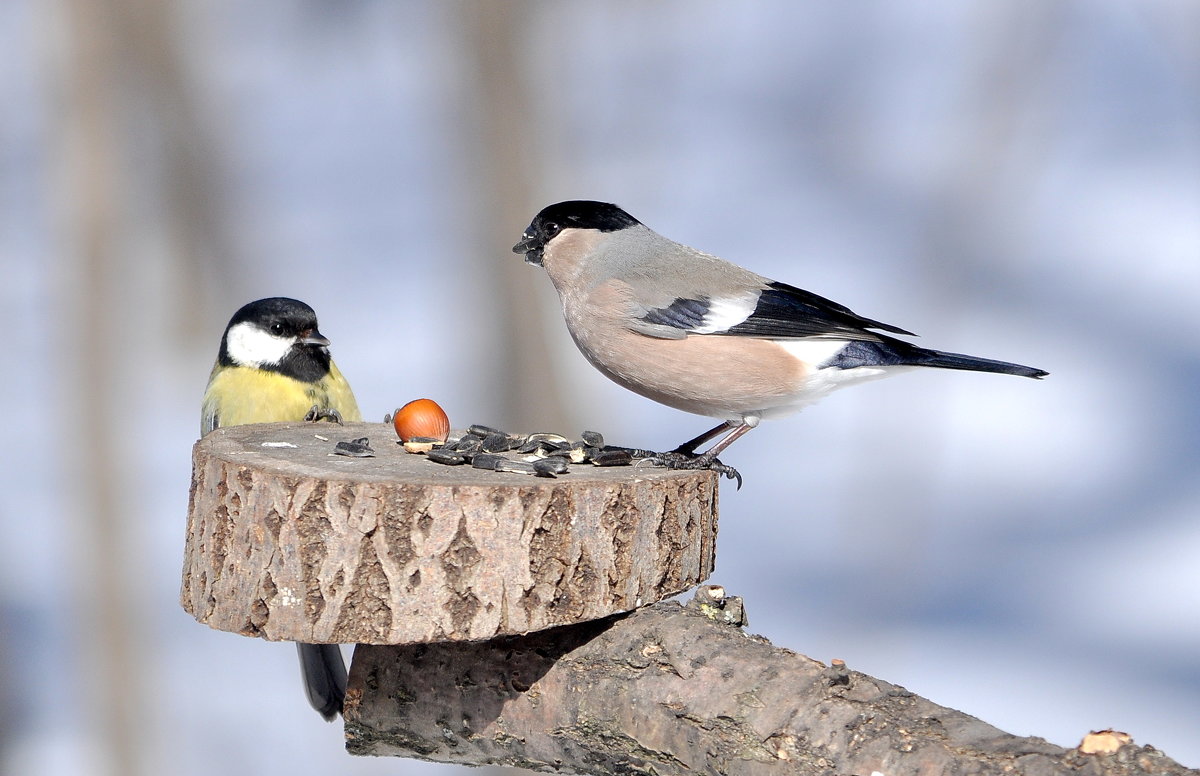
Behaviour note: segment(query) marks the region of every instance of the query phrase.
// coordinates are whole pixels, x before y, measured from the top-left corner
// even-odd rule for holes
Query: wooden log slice
[[[717,517],[717,476],[711,472],[670,471],[651,467],[597,467],[581,464],[555,479],[436,464],[400,448],[390,425],[283,423],[220,428],[195,444],[181,596],[183,608],[210,627],[265,639],[325,643],[397,644],[485,639],[596,619],[658,601],[704,581],[713,570]],[[336,442],[368,436],[376,458],[332,456]]]

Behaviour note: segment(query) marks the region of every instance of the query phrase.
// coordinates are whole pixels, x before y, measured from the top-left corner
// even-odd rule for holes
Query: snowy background
[[[338,725],[324,724],[303,700],[293,649],[199,627],[177,604],[190,464],[201,395],[225,320],[246,300],[285,294],[311,303],[370,420],[419,395],[438,399],[456,422],[577,432],[588,427],[624,444],[670,448],[709,423],[626,393],[589,368],[567,338],[548,279],[508,250],[539,208],[566,198],[612,200],[661,233],[921,334],[921,344],[1047,368],[1045,382],[932,370],[847,390],[793,418],[764,424],[725,453],[747,478],[740,493],[723,483],[716,581],[746,599],[753,632],[821,660],[837,659],[1006,729],[1072,747],[1088,730],[1113,726],[1195,768],[1200,762],[1200,5],[1188,0],[813,2],[510,3],[234,0],[5,0],[0,7],[0,252],[6,439],[0,483],[0,769],[11,774],[456,774],[452,766],[347,757]]]

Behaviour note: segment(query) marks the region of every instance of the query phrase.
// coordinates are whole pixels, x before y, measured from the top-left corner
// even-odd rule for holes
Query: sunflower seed
[[[535,474],[537,471],[534,464],[529,463],[522,461],[504,458],[500,458],[495,467],[496,471],[526,474]]]
[[[482,448],[484,452],[493,453],[504,452],[513,448],[513,439],[503,432],[496,432],[485,437],[482,443]]]
[[[517,452],[523,454],[537,453],[543,455],[545,454],[545,448],[542,442],[535,440],[525,439],[519,447],[516,448]]]
[[[370,446],[368,438],[364,437],[348,441],[342,441],[335,444],[334,454],[352,457],[374,457],[374,452]]]
[[[560,457],[554,457],[550,458],[544,458],[531,462],[537,476],[550,477],[567,473],[569,469],[567,461]]]
[[[489,453],[477,453],[472,458],[471,463],[474,468],[489,470],[495,470],[501,461],[505,460],[503,456]]]
[[[539,432],[531,434],[526,437],[527,441],[532,442],[536,441],[539,442],[550,443],[557,446],[565,444],[569,445],[572,441],[564,436],[552,433]]]
[[[636,448],[630,448],[626,447],[609,445],[602,448],[602,452],[615,451],[621,451],[629,454],[634,459],[638,459],[655,458],[661,454],[653,451]]]
[[[542,455],[546,455],[556,450],[569,448],[572,441],[558,434],[544,433],[535,433],[527,436],[517,449],[523,453],[530,453],[537,452]]]
[[[472,453],[482,449],[483,440],[479,437],[472,435],[465,435],[448,447],[452,450],[464,453]]]
[[[461,465],[465,463],[467,459],[462,455],[456,452],[443,448],[438,448],[429,451],[426,456],[429,460],[440,464],[451,465]]]
[[[605,448],[591,458],[591,463],[596,466],[623,466],[628,465],[633,461],[633,456],[626,450],[610,448]]]

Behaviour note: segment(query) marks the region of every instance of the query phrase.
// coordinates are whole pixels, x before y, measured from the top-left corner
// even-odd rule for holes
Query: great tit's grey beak
[[[297,340],[299,345],[308,346],[313,346],[327,348],[330,346],[331,342],[318,331],[314,329],[302,333],[301,337]]]
[[[521,240],[517,244],[513,246],[512,251],[519,254],[525,254],[525,262],[537,266],[542,266],[543,262],[543,245],[539,243],[536,237],[528,233],[524,233]]]

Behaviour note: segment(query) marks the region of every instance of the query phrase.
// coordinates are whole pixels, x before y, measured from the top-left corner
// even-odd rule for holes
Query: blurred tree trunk
[[[501,391],[499,421],[504,428],[526,430],[571,428],[559,380],[553,371],[543,315],[548,306],[531,301],[550,292],[549,284],[509,250],[541,205],[534,205],[542,164],[537,152],[537,121],[526,75],[522,68],[528,33],[536,7],[525,0],[501,3],[458,3],[455,7],[464,59],[471,71],[462,112],[470,118],[463,136],[470,145],[463,152],[477,172],[467,184],[474,197],[461,222],[464,226],[477,225],[473,237],[479,261],[475,268],[482,287],[498,291],[485,318],[496,322],[505,351],[493,355],[496,390]]]
[[[118,472],[109,444],[118,432],[112,410],[119,404],[114,365],[121,362],[115,313],[120,307],[113,275],[121,263],[122,232],[127,221],[129,181],[121,153],[121,91],[116,18],[111,4],[94,0],[66,0],[66,37],[60,141],[59,196],[66,201],[64,228],[68,249],[81,274],[67,308],[73,315],[68,339],[75,371],[69,383],[77,392],[68,396],[80,428],[87,427],[74,448],[76,483],[75,548],[82,651],[79,664],[85,677],[86,716],[99,744],[98,773],[143,774],[136,733],[141,687],[134,670],[132,653],[133,617],[126,605],[128,587],[123,578],[124,528],[120,520]]]
[[[73,438],[75,517],[74,531],[81,640],[80,668],[85,676],[87,717],[99,745],[96,772],[126,775],[149,772],[145,743],[147,689],[135,661],[138,639],[146,625],[135,615],[139,595],[131,562],[136,560],[141,539],[127,517],[138,513],[127,494],[121,452],[116,447],[123,421],[146,399],[146,365],[134,362],[132,341],[145,336],[158,343],[181,340],[162,333],[164,321],[185,332],[212,329],[198,324],[211,318],[212,281],[223,274],[224,243],[212,205],[211,159],[192,100],[172,23],[179,6],[148,0],[66,0],[49,19],[58,26],[54,64],[57,78],[54,188],[64,262],[72,271],[64,309],[58,311],[63,327],[69,427],[83,431]],[[160,347],[158,358],[171,355]]]

